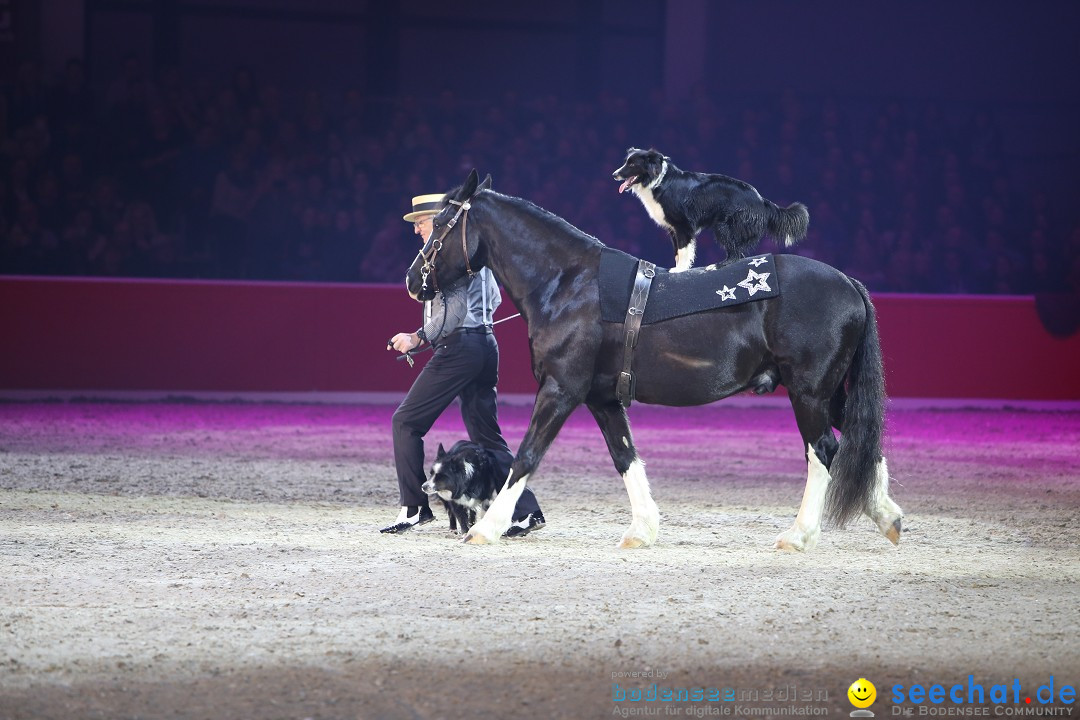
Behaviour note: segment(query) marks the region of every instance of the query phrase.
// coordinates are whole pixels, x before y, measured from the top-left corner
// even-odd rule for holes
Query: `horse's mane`
[[[499,193],[489,188],[485,188],[476,194],[479,195],[487,193],[509,202],[542,224],[554,226],[572,237],[588,244],[604,244],[597,238],[584,232],[568,221],[552,212],[541,207],[526,199]],[[460,184],[447,191],[437,207],[441,210],[449,204],[448,198],[455,198],[465,185]]]
[[[506,195],[487,189],[483,193],[489,193],[501,199],[509,202],[542,224],[554,226],[574,238],[592,244],[604,244],[595,237],[581,230],[568,221],[552,212],[541,207],[526,199],[513,196]]]

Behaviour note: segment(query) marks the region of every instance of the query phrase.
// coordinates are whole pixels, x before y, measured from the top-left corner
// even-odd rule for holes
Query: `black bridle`
[[[472,195],[468,199],[461,201],[451,199],[446,202],[458,206],[458,210],[442,229],[438,237],[434,237],[434,231],[431,239],[422,247],[417,256],[423,261],[420,269],[421,281],[421,289],[417,296],[419,300],[431,300],[439,289],[436,271],[436,259],[443,246],[443,241],[461,218],[462,225],[462,248],[467,274],[471,279],[475,274],[471,267],[470,259],[467,245],[467,222],[468,212],[471,207]],[[429,286],[429,276],[432,280]]]

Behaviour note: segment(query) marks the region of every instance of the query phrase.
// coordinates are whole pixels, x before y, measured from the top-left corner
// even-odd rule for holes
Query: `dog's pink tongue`
[[[622,183],[619,188],[619,192],[620,194],[626,191],[632,183],[636,180],[636,176],[629,178]]]

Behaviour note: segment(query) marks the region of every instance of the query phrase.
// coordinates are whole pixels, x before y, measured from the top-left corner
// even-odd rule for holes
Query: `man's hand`
[[[400,353],[404,354],[420,345],[420,340],[416,333],[399,333],[392,337],[386,346],[388,350],[393,349]]]

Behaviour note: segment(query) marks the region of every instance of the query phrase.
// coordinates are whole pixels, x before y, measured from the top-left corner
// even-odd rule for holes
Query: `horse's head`
[[[448,287],[465,275],[471,276],[483,266],[478,260],[479,240],[475,232],[469,235],[467,221],[472,199],[481,190],[489,189],[492,183],[489,174],[481,184],[474,168],[463,185],[447,193],[444,197],[440,211],[433,219],[432,231],[406,273],[406,286],[410,296],[419,301],[431,300],[441,287]]]

